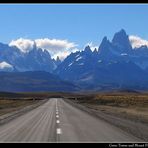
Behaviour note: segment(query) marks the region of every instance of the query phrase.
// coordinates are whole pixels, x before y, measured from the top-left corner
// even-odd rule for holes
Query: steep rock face
[[[141,89],[148,89],[148,76],[147,69],[148,60],[147,55],[148,57],[148,51],[147,47],[141,47],[138,49],[133,49],[129,40],[129,37],[123,29],[115,34],[111,43],[105,36],[103,39],[99,47],[98,52],[96,49],[93,53],[88,45],[83,51],[70,54],[58,67],[54,72],[59,75],[62,79],[68,80],[79,85],[80,86],[86,89],[95,89],[116,88],[120,89],[124,88]]]
[[[129,38],[125,31],[125,30],[122,29],[122,30],[116,33],[115,34],[112,40],[112,45],[117,48],[118,51],[116,52],[125,53],[129,53],[130,52],[132,48],[131,44],[129,40]]]
[[[109,89],[114,89],[112,88],[121,89],[123,88],[128,89],[148,89],[148,46],[143,46],[136,48],[132,48],[131,43],[128,36],[126,32],[122,29],[114,35],[112,41],[109,41],[106,36],[103,39],[98,49],[95,49],[93,52],[90,47],[91,46],[86,46],[83,51],[79,51],[72,53],[66,58],[62,62],[57,56],[57,59],[52,59],[48,51],[44,50],[38,48],[34,45],[33,49],[26,53],[21,52],[21,50],[16,47],[11,47],[5,44],[0,43],[0,71],[15,72],[21,72],[30,71],[34,72],[37,71],[52,72],[52,74],[58,75],[62,80],[71,82],[84,89],[96,90]]]
[[[95,65],[97,61],[97,58],[95,57],[99,56],[94,52],[91,51],[89,46],[88,46],[83,50],[85,51],[80,52],[72,53],[61,63],[55,71],[55,73],[61,77],[61,78],[66,80],[75,81],[79,80],[82,76],[83,75],[94,69]]]
[[[37,49],[35,45],[34,48],[30,51],[26,53],[21,52],[21,50],[16,47],[11,47],[7,45],[1,43],[0,46],[0,62],[2,62],[4,61],[12,65],[13,66],[15,71],[23,72],[24,71],[36,71],[40,70],[50,72],[52,72],[57,66],[53,59],[51,59],[51,57],[49,53],[45,50],[39,49]]]

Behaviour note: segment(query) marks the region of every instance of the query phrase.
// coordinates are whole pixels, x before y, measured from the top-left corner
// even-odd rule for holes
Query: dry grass
[[[98,104],[109,105],[113,106],[126,107],[134,106],[139,107],[148,107],[148,95],[144,95],[130,94],[125,94],[121,95],[95,95],[97,96],[93,99],[98,102],[97,103],[97,104],[100,103]]]
[[[62,92],[54,93],[50,93],[52,92],[47,93],[41,92],[43,93],[29,93],[9,94],[0,94],[0,115],[4,114],[8,112],[14,111],[26,106],[37,102],[41,99],[46,99],[56,97],[68,98],[93,109],[116,115],[128,118],[136,119],[137,118],[141,120],[142,121],[148,121],[148,93],[130,93],[126,92],[122,93],[118,92],[110,93],[99,93],[89,94],[81,93],[83,94],[69,93],[60,93]]]
[[[5,114],[10,113],[14,111],[16,111],[25,107],[31,105],[38,103],[40,101],[45,100],[51,98],[58,97],[71,96],[71,93],[64,93],[60,92],[56,93],[52,92],[47,93],[49,92],[44,93],[46,92],[32,93],[14,93],[0,92],[0,116]]]
[[[101,111],[105,113],[121,117],[137,121],[142,121],[140,122],[148,123],[148,94],[132,93],[100,93],[96,94],[88,95],[75,99],[71,99],[78,103],[79,103],[93,109]]]
[[[106,94],[102,94],[88,95],[81,97],[77,99],[80,103],[87,103],[100,105],[104,105],[120,107],[128,107],[132,106],[141,107],[148,107],[148,95],[146,94],[130,94],[126,93],[120,94],[111,94],[113,93],[109,94],[108,93]]]
[[[0,99],[0,116],[5,114],[8,113],[19,110],[20,109],[29,105],[31,105],[35,103],[37,103],[40,101],[38,100],[29,100],[25,99],[23,100],[19,100],[5,99]]]

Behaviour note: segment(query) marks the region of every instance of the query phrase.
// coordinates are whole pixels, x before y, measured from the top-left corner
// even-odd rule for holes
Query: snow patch
[[[77,65],[82,65],[80,66],[84,65],[84,63],[81,63]]]
[[[83,58],[81,57],[79,57],[75,60],[78,61]]]
[[[81,82],[85,81],[84,82],[88,81],[92,81],[93,77],[94,76],[90,76],[86,77],[80,80]]]
[[[102,63],[102,60],[98,60],[98,63]]]
[[[121,53],[121,56],[127,56],[127,53]]]
[[[70,67],[73,63],[70,63],[68,66]]]
[[[4,61],[5,62],[1,62],[0,65],[0,69],[9,68],[13,68],[13,66],[8,63]]]
[[[80,56],[79,54],[75,56],[77,57],[76,58]]]
[[[0,71],[13,71],[13,66],[10,64],[4,61],[0,63]]]

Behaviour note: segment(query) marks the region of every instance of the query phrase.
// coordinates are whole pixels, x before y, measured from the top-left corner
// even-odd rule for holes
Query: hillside
[[[35,72],[0,72],[0,91],[3,92],[40,92],[51,92],[49,91],[56,92],[54,91],[58,92],[63,91],[61,92],[72,91],[76,91],[78,88],[74,85],[66,81],[61,80],[58,76],[53,75],[47,72],[37,71],[33,71]]]

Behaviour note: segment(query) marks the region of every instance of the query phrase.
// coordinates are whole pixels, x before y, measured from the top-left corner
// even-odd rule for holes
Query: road
[[[0,142],[136,142],[140,141],[140,140],[125,132],[116,127],[89,114],[74,107],[62,99],[54,98],[37,108],[5,124],[0,126]]]

